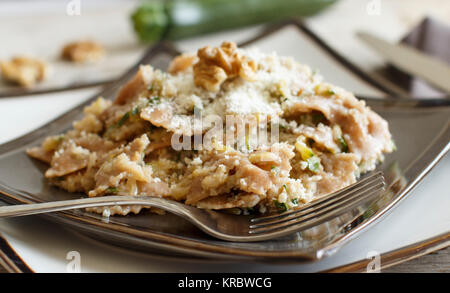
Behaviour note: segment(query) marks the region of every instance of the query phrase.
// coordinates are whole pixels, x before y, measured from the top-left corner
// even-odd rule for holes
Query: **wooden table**
[[[388,273],[450,273],[450,247],[446,248],[424,256],[415,259],[384,270],[383,272]]]

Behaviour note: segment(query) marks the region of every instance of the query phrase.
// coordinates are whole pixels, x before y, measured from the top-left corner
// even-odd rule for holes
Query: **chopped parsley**
[[[134,107],[132,111],[131,110],[131,115],[134,115],[132,116],[139,114],[139,109],[136,105],[135,109]]]
[[[130,116],[130,112],[126,112],[128,113],[125,113],[122,117],[117,123],[115,126],[117,128],[121,127],[129,118]]]
[[[243,214],[246,215],[254,215],[258,214],[258,210],[254,207],[247,207],[249,208],[245,208],[243,211]]]
[[[154,96],[156,97],[149,98],[148,100],[150,104],[159,104],[161,101],[159,96]]]
[[[120,190],[116,187],[111,187],[107,188],[105,192],[109,194],[113,194],[118,192]]]
[[[283,213],[281,212],[286,212],[289,208],[287,204],[285,203],[281,203],[276,200],[273,201],[273,202],[275,206],[278,210],[278,212]]]
[[[271,166],[271,171],[275,172],[275,174],[278,174],[279,170],[280,170],[279,167],[275,166]]]
[[[137,106],[131,110],[124,114],[121,118],[115,125],[111,126],[111,128],[118,128],[125,124],[129,119],[131,116],[135,116],[135,115],[139,114],[139,107]]]
[[[297,205],[298,205],[298,200],[299,199],[295,198],[291,200],[292,204]]]
[[[63,141],[65,137],[65,135],[63,134],[59,135],[56,137],[56,142],[59,143]]]

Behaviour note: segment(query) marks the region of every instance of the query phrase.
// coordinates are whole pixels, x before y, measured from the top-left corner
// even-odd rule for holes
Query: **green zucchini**
[[[287,203],[281,203],[276,200],[273,201],[273,202],[279,213],[286,212],[288,209],[289,211],[289,205],[288,207]]]
[[[146,42],[154,42],[163,38],[176,40],[202,34],[280,20],[290,18],[309,16],[318,12],[337,0],[169,0],[167,1],[145,1],[132,13],[132,20],[135,31],[140,40]]]

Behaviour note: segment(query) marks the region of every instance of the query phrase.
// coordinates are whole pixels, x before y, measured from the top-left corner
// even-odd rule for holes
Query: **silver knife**
[[[412,74],[425,80],[431,84],[449,93],[450,93],[450,66],[445,62],[425,54],[416,49],[404,44],[392,44],[382,39],[368,33],[362,32],[358,32],[357,37],[383,56],[389,63],[406,72]]]

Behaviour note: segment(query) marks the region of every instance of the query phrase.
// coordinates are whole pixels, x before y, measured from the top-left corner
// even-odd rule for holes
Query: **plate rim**
[[[380,255],[380,270],[383,270],[437,251],[450,246],[450,232],[444,233],[392,250],[386,252]],[[17,252],[13,248],[11,244],[0,234],[0,265],[6,270],[11,273],[36,273]],[[367,267],[371,260],[367,259],[361,259],[361,260],[324,270],[318,272],[322,273],[358,273],[365,272]]]
[[[2,234],[0,234],[0,266],[4,268],[7,272],[14,273],[32,273],[34,272],[30,267],[23,259],[14,249],[12,245],[4,238]]]

